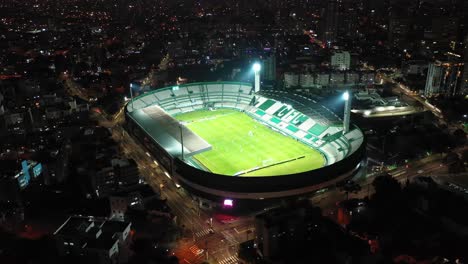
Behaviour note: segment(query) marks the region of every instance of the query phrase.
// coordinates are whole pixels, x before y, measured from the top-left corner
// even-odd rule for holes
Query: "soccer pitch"
[[[194,156],[197,161],[214,173],[227,175],[250,176],[271,176],[298,173],[319,168],[325,166],[325,159],[321,153],[310,147],[263,125],[256,121],[246,114],[235,110],[227,109],[218,109],[213,111],[207,110],[201,110],[177,115],[175,118],[182,122],[190,129],[212,145],[212,150],[201,153]]]

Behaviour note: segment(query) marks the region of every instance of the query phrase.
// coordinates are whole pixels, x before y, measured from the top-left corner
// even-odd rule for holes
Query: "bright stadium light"
[[[349,93],[350,92],[346,91],[345,92],[343,95],[343,100],[348,101],[349,99]]]
[[[255,71],[256,73],[260,71],[261,70],[261,66],[260,63],[254,63],[253,66],[254,73]]]
[[[351,111],[351,98],[350,93],[349,91],[345,91],[343,94],[343,99],[345,103],[344,111],[343,126],[343,134],[345,134],[349,132],[349,128]]]

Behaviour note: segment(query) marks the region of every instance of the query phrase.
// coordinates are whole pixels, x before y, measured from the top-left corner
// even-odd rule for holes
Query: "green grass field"
[[[212,150],[201,153],[194,156],[197,161],[214,173],[232,175],[258,167],[265,167],[255,171],[239,174],[239,176],[264,176],[281,175],[302,172],[322,167],[325,163],[325,159],[320,152],[293,139],[276,132],[252,119],[248,114],[228,109],[219,109],[214,111],[202,110],[177,115],[175,118],[185,123],[187,127],[212,145]],[[279,162],[285,163],[269,166]]]

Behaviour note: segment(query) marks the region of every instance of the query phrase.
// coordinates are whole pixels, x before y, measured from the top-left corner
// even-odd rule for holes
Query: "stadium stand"
[[[230,82],[217,82],[215,83],[196,83],[159,89],[147,93],[137,97],[127,107],[128,112],[156,105],[162,108],[171,116],[204,108],[232,108],[244,111],[252,117],[262,123],[294,138],[320,151],[326,158],[328,164],[342,159],[351,153],[361,145],[364,139],[359,129],[351,129],[347,134],[343,135],[342,121],[337,115],[314,100],[301,95],[288,93],[283,91],[262,91],[254,95],[251,84]]]

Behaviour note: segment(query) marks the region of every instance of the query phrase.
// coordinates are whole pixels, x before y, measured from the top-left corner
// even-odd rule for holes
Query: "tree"
[[[349,193],[358,193],[362,189],[360,185],[355,182],[350,180],[351,181],[348,181],[343,185],[340,187],[340,191],[341,191],[345,192],[346,196],[346,200],[348,200]]]
[[[468,150],[464,150],[461,155],[461,159],[463,163],[468,163]]]
[[[466,134],[462,129],[458,129],[453,132],[453,134],[454,136],[458,143],[463,144],[466,140]]]
[[[166,54],[161,60],[161,61],[158,66],[161,71],[164,71],[168,69],[168,66],[170,62],[170,58],[169,54]]]
[[[372,199],[380,205],[378,206],[387,207],[394,207],[394,205],[398,203],[398,201],[401,197],[401,186],[399,182],[389,174],[384,175],[375,178],[372,184],[375,190],[375,193]]]

